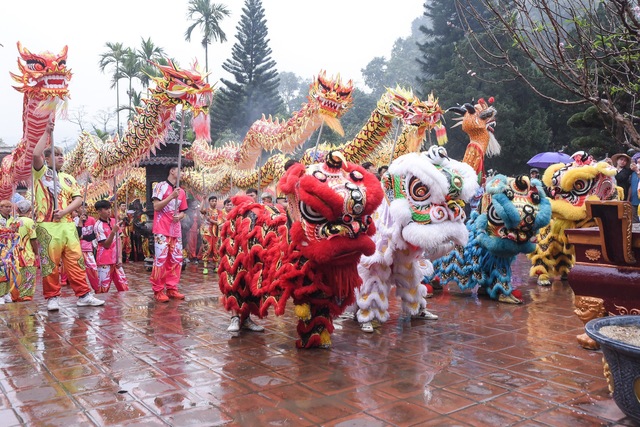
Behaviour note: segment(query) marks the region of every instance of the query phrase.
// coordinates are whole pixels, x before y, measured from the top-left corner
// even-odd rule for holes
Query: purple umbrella
[[[565,153],[559,152],[543,152],[537,154],[530,159],[527,163],[530,167],[545,168],[553,164],[560,163],[571,163],[573,160],[571,156]]]

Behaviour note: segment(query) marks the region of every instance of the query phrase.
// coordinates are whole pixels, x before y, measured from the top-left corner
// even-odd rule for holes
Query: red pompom
[[[489,103],[492,104],[493,104],[495,100],[494,97],[490,97],[488,100]]]

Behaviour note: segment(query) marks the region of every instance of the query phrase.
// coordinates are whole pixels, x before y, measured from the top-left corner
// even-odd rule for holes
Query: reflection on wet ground
[[[181,289],[188,300],[155,305],[145,269],[141,263],[124,265],[132,288],[128,293],[101,295],[108,303],[102,308],[77,308],[70,289],[64,289],[60,312],[48,312],[40,294],[31,302],[0,306],[0,426],[39,425],[116,425],[355,426],[507,426],[634,425],[612,402],[602,373],[601,352],[583,350],[574,339],[584,328],[573,312],[572,291],[566,282],[556,282],[549,288],[539,288],[527,277],[529,265],[525,257],[519,257],[514,268],[514,283],[524,292],[526,303],[517,307],[449,290],[429,300],[429,309],[440,315],[440,321],[408,321],[398,316],[398,304],[393,303],[391,320],[373,334],[363,334],[353,320],[337,320],[344,328],[334,333],[332,350],[295,350],[295,321],[291,314],[259,320],[267,332],[233,334],[226,332],[229,317],[218,301],[217,275],[202,276],[200,268],[190,264],[183,276]]]

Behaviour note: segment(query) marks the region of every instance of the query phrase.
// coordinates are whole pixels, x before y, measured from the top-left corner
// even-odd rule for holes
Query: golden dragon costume
[[[308,101],[286,121],[280,121],[269,116],[253,123],[241,144],[227,143],[224,147],[210,148],[207,141],[200,139],[195,141],[185,155],[194,161],[195,165],[199,167],[212,169],[224,166],[230,170],[244,170],[254,168],[259,157],[263,150],[271,151],[276,150],[286,153],[292,152],[301,145],[324,123],[342,136],[345,134],[338,119],[352,106],[353,83],[350,79],[345,85],[339,76],[327,78],[325,71],[321,71],[310,86]]]
[[[442,111],[435,98],[431,97],[427,103],[423,103],[411,91],[398,87],[394,89],[388,88],[379,100],[376,108],[362,128],[354,138],[341,146],[331,148],[341,152],[347,162],[359,164],[378,147],[390,130],[394,119],[399,119],[403,126],[402,138],[396,149],[396,156],[405,152],[418,151],[427,131],[436,128],[440,144],[446,142],[446,134],[442,125]],[[214,193],[224,194],[230,190],[232,186],[242,189],[257,187],[260,180],[260,188],[267,187],[284,174],[284,166],[289,159],[285,154],[279,153],[269,158],[259,170],[245,171],[226,169],[216,174]],[[317,151],[315,147],[305,151],[300,160],[302,165],[310,165],[318,161],[322,161],[327,151],[320,148]]]
[[[196,62],[191,70],[184,70],[177,67],[171,60],[168,66],[154,64],[162,73],[162,77],[152,77],[156,84],[155,88],[151,89],[151,98],[145,100],[145,108],[138,108],[133,120],[129,122],[128,128],[122,138],[117,135],[103,144],[91,169],[91,177],[104,179],[113,177],[127,168],[136,165],[156,150],[163,143],[171,122],[175,117],[176,106],[181,105],[184,113],[190,110],[194,116],[193,122],[196,135],[196,139],[208,139],[209,127],[207,110],[213,90],[205,80],[205,75],[198,67]]]
[[[18,41],[17,45],[20,56],[18,60],[18,66],[21,74],[11,73],[12,78],[20,85],[14,88],[24,94],[23,109],[23,136],[11,154],[3,158],[1,165],[0,190],[0,199],[10,199],[15,186],[20,182],[31,182],[32,157],[33,149],[44,132],[46,124],[50,116],[55,114],[59,106],[67,101],[69,96],[68,84],[72,74],[66,65],[68,48],[66,46],[57,54],[46,51],[38,54],[31,53]]]
[[[605,162],[597,162],[594,158],[584,151],[580,151],[572,155],[573,162],[568,164],[560,163],[547,167],[542,179],[550,194],[552,215],[551,223],[540,231],[538,235],[538,245],[535,251],[529,255],[532,265],[529,276],[536,277],[538,285],[545,286],[551,285],[551,279],[555,276],[566,276],[575,263],[575,254],[573,246],[568,241],[564,230],[570,228],[579,228],[596,226],[595,220],[587,216],[586,200],[619,200],[621,196],[615,181],[616,170]]]

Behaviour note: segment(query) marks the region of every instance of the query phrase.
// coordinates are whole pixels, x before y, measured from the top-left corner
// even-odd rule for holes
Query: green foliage
[[[572,132],[566,125],[566,120],[576,110],[547,102],[537,96],[522,82],[502,70],[486,66],[484,62],[478,59],[465,37],[465,33],[455,24],[460,22],[453,2],[436,0],[425,5],[425,14],[433,20],[421,28],[428,41],[420,45],[421,56],[418,60],[422,66],[419,93],[423,98],[431,91],[438,98],[441,106],[445,108],[466,103],[476,103],[479,98],[495,97],[494,107],[498,110],[495,136],[501,147],[501,155],[491,158],[485,158],[485,170],[490,168],[509,175],[519,174],[528,170],[527,161],[539,152],[559,150],[568,144],[567,134]],[[451,128],[458,114],[446,113],[449,142],[446,147],[451,158],[462,159],[470,138],[459,128]],[[523,54],[513,57],[521,71],[533,79],[542,79]],[[477,26],[478,36],[485,43],[490,43]],[[495,36],[504,38],[505,42],[511,43],[511,39],[496,32]],[[472,20],[469,25],[475,25]]]
[[[185,32],[185,40],[190,42],[193,30],[198,26],[202,31],[202,36],[201,43],[205,50],[205,69],[208,75],[208,46],[213,41],[227,42],[226,35],[220,26],[220,22],[225,17],[230,15],[230,12],[225,5],[212,3],[208,0],[189,0],[187,17],[192,23]]]
[[[571,151],[585,150],[597,158],[603,158],[608,153],[613,153],[619,151],[619,147],[605,125],[606,119],[601,115],[596,107],[590,106],[585,110],[572,115],[567,122],[568,126],[574,130],[577,135],[571,139],[570,144]]]
[[[268,30],[261,0],[245,0],[245,5],[238,27],[237,40],[232,49],[232,57],[223,63],[223,69],[231,74],[235,80],[221,79],[222,85],[215,94],[210,112],[212,139],[216,142],[220,141],[220,135],[226,130],[242,135],[246,134],[251,124],[265,115],[275,115],[283,112],[284,107],[278,92],[279,80],[275,62],[271,58],[271,50],[268,45]]]

